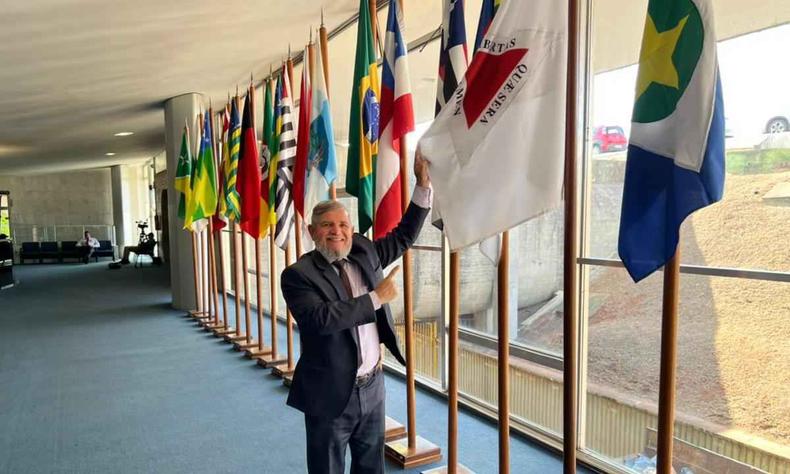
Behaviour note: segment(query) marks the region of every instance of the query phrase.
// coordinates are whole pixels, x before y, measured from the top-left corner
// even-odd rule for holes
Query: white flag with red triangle
[[[554,0],[504,1],[456,91],[420,141],[419,146],[424,157],[430,161],[430,173],[435,193],[435,206],[452,250],[457,250],[506,230],[559,205],[562,196],[565,86],[567,47],[567,4]]]

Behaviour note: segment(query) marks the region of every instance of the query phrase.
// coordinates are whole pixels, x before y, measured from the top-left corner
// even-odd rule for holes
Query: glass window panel
[[[727,117],[726,148],[727,173],[723,201],[693,214],[684,224],[681,235],[683,264],[751,268],[781,271],[790,268],[790,254],[785,236],[790,214],[790,191],[786,185],[790,180],[790,141],[785,139],[784,133],[765,134],[767,123],[774,116],[784,117],[788,113],[770,112],[775,109],[790,109],[790,90],[768,79],[788,72],[788,64],[771,59],[783,55],[782,42],[790,41],[790,25],[784,25],[719,42],[718,51]],[[590,243],[587,256],[617,259],[617,245],[626,153],[621,150],[620,142],[603,133],[610,126],[620,126],[628,135],[636,74],[636,65],[598,73],[593,78],[592,132],[589,138],[591,151]],[[723,239],[724,235],[738,235],[737,239]],[[606,50],[603,61],[614,53]]]
[[[790,369],[790,340],[777,334],[790,334],[790,323],[785,316],[790,303],[790,285],[782,283],[690,275],[681,275],[680,293],[675,437],[683,441],[675,451],[675,468],[680,470],[692,454],[707,450],[716,454],[706,456],[706,465],[729,466],[739,461],[772,472],[778,467],[790,465],[786,457],[790,419],[787,408],[790,398],[786,389],[786,375]],[[590,274],[585,447],[615,462],[634,467],[654,454],[659,381],[663,274],[657,273],[635,285],[622,268],[590,267]]]
[[[678,329],[678,357],[675,437],[686,442],[691,447],[674,451],[674,463],[677,470],[689,465],[691,455],[702,449],[717,453],[708,460],[711,466],[733,466],[737,461],[772,473],[790,470],[790,390],[788,383],[790,364],[790,284],[786,283],[691,275],[681,275],[681,312]]]

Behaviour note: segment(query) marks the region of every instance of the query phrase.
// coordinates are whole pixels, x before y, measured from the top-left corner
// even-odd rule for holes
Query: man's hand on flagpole
[[[417,180],[417,185],[419,186],[426,187],[430,186],[429,162],[422,157],[421,151],[419,145],[415,151],[414,164],[414,173]]]

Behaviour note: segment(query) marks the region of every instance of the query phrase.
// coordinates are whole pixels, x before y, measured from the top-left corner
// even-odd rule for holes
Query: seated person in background
[[[83,262],[87,264],[95,249],[100,247],[99,241],[93,237],[91,235],[89,231],[85,231],[83,240],[82,239],[76,244],[79,249],[81,257]]]
[[[145,239],[141,239],[141,242],[135,246],[125,246],[123,252],[123,258],[117,263],[126,264],[130,264],[129,257],[132,252],[138,255],[151,255],[153,258],[153,250],[157,243],[153,233],[147,234]]]

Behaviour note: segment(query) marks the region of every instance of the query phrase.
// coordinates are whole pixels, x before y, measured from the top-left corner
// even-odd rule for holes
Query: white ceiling
[[[188,92],[200,92],[220,102],[237,83],[244,87],[251,73],[260,78],[287,53],[288,44],[301,45],[306,41],[310,25],[318,27],[322,4],[325,9],[325,21],[329,30],[355,14],[359,0],[220,1],[148,0],[127,1],[87,0],[0,0],[0,175],[94,167],[146,159],[164,150],[163,100]],[[120,131],[135,131],[132,137],[113,137]],[[108,152],[117,153],[112,158],[104,155]]]
[[[169,98],[188,92],[201,92],[218,106],[237,85],[244,89],[252,72],[257,82],[283,59],[290,43],[295,54],[301,51],[311,27],[318,27],[322,5],[325,10],[325,24],[330,31],[356,14],[360,0],[261,0],[255,1],[157,0],[117,1],[107,0],[0,0],[0,175],[51,172],[137,162],[151,158],[164,150],[163,103]],[[647,0],[595,0],[594,70],[605,70],[635,62]],[[714,0],[719,38],[725,38],[790,21],[790,0]],[[330,85],[336,136],[343,136],[346,125],[356,27],[349,28],[330,42]],[[433,44],[421,54],[411,53],[411,81],[419,120],[432,117],[437,45]],[[434,30],[441,20],[441,0],[404,0],[408,42]],[[474,37],[480,0],[466,0],[468,41]],[[130,137],[113,137],[122,130],[136,133]],[[296,68],[294,81],[297,88],[300,69]],[[378,12],[381,23],[385,20],[386,10]]]

